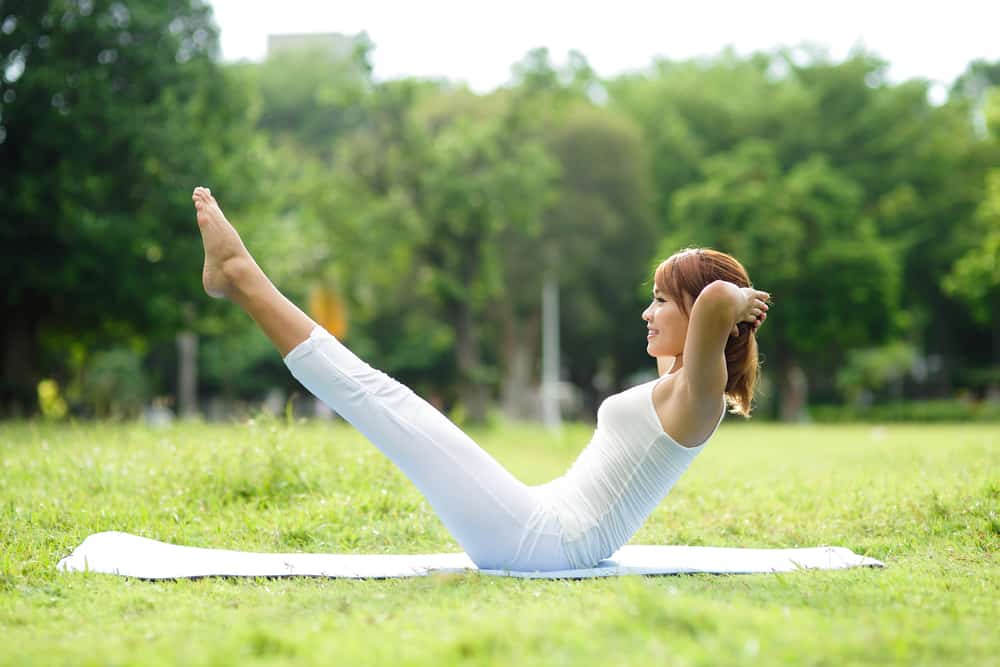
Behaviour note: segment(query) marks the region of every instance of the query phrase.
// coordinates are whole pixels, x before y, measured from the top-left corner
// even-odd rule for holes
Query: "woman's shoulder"
[[[720,413],[725,410],[724,398],[721,391],[710,396],[694,391],[686,381],[683,368],[676,372],[662,376],[656,380],[652,392],[653,405],[665,433],[677,442],[685,446],[697,446],[684,443],[701,443],[713,433],[720,419]]]

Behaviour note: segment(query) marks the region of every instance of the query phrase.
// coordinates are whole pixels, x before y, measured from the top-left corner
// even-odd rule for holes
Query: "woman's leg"
[[[562,549],[560,524],[531,488],[519,481],[445,416],[405,386],[365,363],[321,327],[317,327],[308,338],[284,359],[292,374],[311,392],[359,430],[401,469],[423,494],[444,524],[476,564],[486,569],[547,570],[570,568]]]
[[[203,271],[203,286],[209,295],[216,298],[227,298],[238,305],[251,316],[283,356],[308,337],[317,324],[276,289],[252,257],[233,226],[228,222],[208,188],[197,187],[192,194],[205,250],[205,259]]]
[[[257,265],[207,189],[198,187],[193,195],[206,252],[203,279],[206,291],[212,296],[229,298],[249,313],[282,354],[290,371],[304,386],[362,432],[407,475],[420,490],[460,545],[481,568],[566,570],[569,566],[562,549],[560,524],[531,489],[517,479],[443,415],[403,385],[366,364],[279,293]]]

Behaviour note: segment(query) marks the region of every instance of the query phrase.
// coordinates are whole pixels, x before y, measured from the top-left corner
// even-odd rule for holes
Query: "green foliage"
[[[836,405],[814,405],[809,408],[809,417],[817,423],[837,423],[844,424],[862,422],[881,424],[890,423],[950,423],[965,424],[979,422],[995,424],[1000,421],[1000,403],[993,401],[977,401],[965,399],[918,400],[896,401],[866,405],[860,403]]]
[[[506,134],[502,118],[491,122],[472,123],[462,118],[458,118],[433,136],[433,148],[428,154],[417,185],[418,196],[416,209],[424,224],[420,231],[419,252],[434,271],[430,290],[445,306],[470,301],[479,309],[490,299],[498,295],[503,281],[502,268],[496,255],[499,250],[497,240],[507,229],[529,237],[537,236],[538,218],[551,196],[552,181],[557,168],[541,146],[529,141],[518,141]]]
[[[552,63],[549,50],[545,48],[536,48],[529,51],[520,61],[513,64],[511,70],[512,87],[515,95],[536,102],[542,102],[539,107],[553,105],[557,107],[591,98],[601,92],[602,84],[583,53],[576,50],[569,50],[566,67],[559,69]]]
[[[558,277],[563,297],[560,303],[564,326],[560,333],[563,348],[570,352],[564,360],[572,380],[588,389],[598,368],[611,369],[613,383],[649,361],[641,345],[635,345],[636,333],[643,327],[639,317],[648,293],[635,298],[637,285],[649,286],[648,254],[658,237],[649,204],[652,188],[646,169],[648,157],[639,128],[627,118],[589,104],[577,103],[550,120],[553,126],[547,133],[549,150],[559,162],[562,174],[559,201],[547,210],[539,248],[517,253],[522,266],[541,251],[550,254],[536,262],[532,291],[511,284],[512,299],[532,299],[533,308],[540,308],[540,269],[552,269]],[[521,268],[514,275],[524,278],[526,271]],[[524,246],[511,244],[515,253]],[[576,350],[587,350],[585,355],[572,353]]]
[[[241,321],[238,325],[232,325],[214,335],[202,336],[199,346],[199,371],[201,388],[209,395],[221,394],[227,397],[255,400],[264,395],[273,387],[285,385],[294,390],[298,390],[298,386],[289,377],[279,355],[275,353],[272,345],[261,332]]]
[[[874,392],[882,390],[892,383],[899,383],[911,372],[918,360],[918,351],[911,345],[899,340],[880,347],[854,349],[848,352],[846,364],[838,371],[836,379],[838,385],[848,398],[856,403],[860,401],[863,392]]]
[[[27,359],[2,371],[12,384],[0,397],[6,405],[38,374],[41,357],[36,340],[58,333],[98,333],[105,343],[136,336],[168,338],[187,317],[184,304],[198,295],[197,280],[178,280],[181,275],[195,276],[201,261],[198,234],[193,234],[189,195],[193,186],[217,177],[251,186],[241,155],[246,133],[243,93],[224,77],[212,60],[217,53],[217,37],[208,6],[194,0],[135,5],[103,0],[94,2],[23,3],[5,13],[0,52],[8,63],[0,86],[2,139],[0,146],[0,279],[5,286],[1,301],[10,327],[3,338],[6,361],[14,345],[25,348]],[[241,188],[233,187],[230,200],[239,201]]]
[[[979,210],[979,217],[983,228],[979,246],[971,249],[956,261],[950,274],[945,277],[944,282],[945,289],[969,303],[977,317],[987,324],[995,319],[995,308],[1000,298],[1000,170],[995,170],[989,176],[987,195]]]
[[[967,252],[956,260],[949,274],[945,276],[943,284],[946,291],[960,298],[970,305],[976,317],[983,323],[996,325],[996,309],[1000,299],[1000,169],[993,169],[986,175],[986,192],[977,212],[978,227],[974,244]],[[987,104],[985,112],[996,141],[1000,144],[1000,92],[1000,87],[994,91]]]
[[[739,145],[735,151],[715,156],[704,162],[705,179],[677,191],[674,199],[673,228],[660,247],[660,256],[667,256],[679,248],[692,245],[713,247],[735,255],[743,262],[754,281],[772,294],[782,317],[768,322],[770,339],[778,341],[766,348],[778,367],[811,354],[824,353],[812,362],[817,367],[835,362],[845,348],[880,342],[890,331],[898,296],[898,266],[888,245],[880,242],[872,225],[861,213],[860,188],[821,157],[814,157],[783,173],[772,150],[762,142],[752,140]]]
[[[689,245],[710,245],[737,255],[759,286],[772,292],[776,306],[759,340],[783,398],[798,392],[785,369],[803,368],[810,382],[829,393],[834,372],[851,348],[879,345],[900,334],[902,326],[921,348],[983,364],[982,330],[938,286],[957,258],[980,244],[974,214],[982,196],[979,180],[995,153],[975,139],[974,118],[965,100],[958,96],[938,108],[928,104],[926,82],[886,83],[886,63],[861,51],[838,63],[817,52],[798,50],[740,58],[728,52],[715,59],[683,63],[659,62],[646,73],[621,77],[609,83],[612,104],[638,122],[650,147],[662,235],[657,260]]]
[[[55,380],[49,379],[41,381],[38,385],[38,396],[39,408],[42,416],[48,419],[62,419],[68,414],[68,407],[65,400],[61,395],[58,384]]]
[[[125,346],[95,353],[90,359],[79,386],[74,392],[78,400],[90,410],[95,417],[118,419],[138,416],[149,393],[147,378],[143,369],[141,356]]]
[[[969,64],[966,70],[954,83],[952,87],[952,94],[968,99],[977,105],[983,103],[991,88],[1000,86],[1000,61],[992,63],[982,59],[977,59]],[[996,126],[1000,132],[1000,124]]]
[[[414,86],[386,85],[375,92],[371,124],[342,143],[324,219],[337,222],[329,227],[329,243],[336,254],[330,258],[339,281],[363,310],[367,296],[372,307],[369,331],[375,345],[384,340],[400,346],[399,334],[412,330],[405,320],[420,316],[415,306],[431,309],[454,330],[454,364],[461,393],[469,399],[479,394],[478,405],[470,408],[473,421],[484,417],[482,395],[489,372],[480,362],[481,344],[476,323],[485,315],[489,302],[503,295],[509,275],[503,260],[501,239],[514,235],[537,236],[540,213],[551,199],[556,166],[539,142],[521,136],[506,109],[498,100],[472,98],[461,92],[430,97]],[[440,369],[433,355],[428,355],[418,367]],[[439,388],[447,378],[435,378]]]
[[[0,298],[7,324],[0,333],[0,402],[34,406],[41,376],[70,383],[92,351],[127,342],[153,351],[164,369],[179,327],[217,339],[203,345],[203,391],[249,397],[289,378],[247,318],[202,296],[196,276],[202,258],[188,199],[193,184],[211,185],[262,266],[288,296],[303,305],[313,284],[324,284],[343,296],[351,323],[349,342],[360,354],[451,408],[460,397],[476,404],[461,409],[476,420],[497,383],[505,395],[524,394],[537,375],[541,285],[554,277],[561,287],[565,371],[593,402],[598,374],[615,386],[650,362],[637,335],[652,264],[685,245],[711,245],[735,254],[776,303],[759,340],[780,399],[792,395],[800,369],[824,401],[853,392],[859,381],[834,381],[851,354],[904,337],[921,353],[945,357],[941,387],[963,385],[992,362],[997,343],[990,317],[997,308],[996,168],[1000,154],[991,89],[999,83],[996,64],[974,61],[941,106],[930,105],[925,80],[888,83],[886,62],[862,50],[839,62],[809,47],[681,62],[655,61],[648,70],[602,81],[580,52],[556,67],[546,49],[535,49],[513,66],[511,84],[483,96],[444,81],[373,79],[373,46],[364,35],[340,58],[321,51],[281,52],[258,64],[218,66],[217,36],[208,6],[197,0],[139,4],[97,0],[5,5],[0,34],[0,219]],[[160,394],[169,386],[165,372],[152,380]]]
[[[334,57],[325,51],[308,49],[279,51],[260,64],[244,64],[232,66],[232,70],[251,93],[253,110],[258,128],[278,143],[291,142],[301,150],[311,152],[329,159],[339,139],[364,123],[367,118],[366,104],[373,88],[371,57],[373,46],[367,39],[361,39],[354,52],[343,57]]]

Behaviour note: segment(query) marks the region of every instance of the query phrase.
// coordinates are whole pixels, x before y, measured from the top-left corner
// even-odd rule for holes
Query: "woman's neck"
[[[681,354],[674,357],[662,357],[658,358],[658,369],[661,377],[678,372],[683,366],[683,355]]]
[[[673,374],[680,370],[683,366],[683,354],[680,354],[675,357],[672,365],[666,374]]]

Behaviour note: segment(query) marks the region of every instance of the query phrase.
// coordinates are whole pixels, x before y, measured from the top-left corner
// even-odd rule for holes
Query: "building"
[[[299,33],[297,34],[277,34],[268,36],[267,49],[267,57],[270,58],[276,54],[284,52],[297,51],[325,52],[329,54],[331,60],[350,60],[357,48],[368,43],[367,33],[361,33],[354,35],[348,35],[341,33]]]

